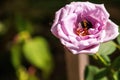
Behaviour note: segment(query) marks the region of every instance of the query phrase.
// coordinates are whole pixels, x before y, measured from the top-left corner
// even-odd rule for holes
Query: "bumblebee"
[[[82,28],[86,28],[88,30],[89,28],[93,28],[91,27],[93,26],[91,22],[87,20],[83,20],[81,23]]]

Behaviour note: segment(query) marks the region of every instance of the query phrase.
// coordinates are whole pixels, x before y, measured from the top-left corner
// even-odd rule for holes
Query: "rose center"
[[[92,23],[91,22],[87,20],[83,20],[81,23],[82,28],[88,28],[86,29],[92,28]]]
[[[84,36],[89,35],[88,29],[91,28],[93,27],[91,26],[93,26],[91,22],[85,19],[86,20],[84,20],[79,23],[81,27],[79,27],[76,29],[76,33],[77,35],[81,35]]]

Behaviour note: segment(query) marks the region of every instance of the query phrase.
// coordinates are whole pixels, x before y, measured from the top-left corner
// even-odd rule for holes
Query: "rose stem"
[[[118,44],[114,43],[112,43],[114,46],[120,50],[120,46]]]
[[[107,62],[98,54],[100,53],[97,53],[93,55],[94,58],[101,61],[101,63],[102,63],[106,66],[108,66]]]
[[[98,60],[99,59],[105,66],[108,66],[107,62],[99,55],[99,53],[97,53],[93,55],[94,59]],[[116,75],[114,74],[116,72],[113,69],[110,70],[110,73],[109,73],[110,75],[107,76],[107,77],[110,80],[111,79],[111,80],[117,80],[117,78]],[[120,47],[120,46],[119,46]],[[120,49],[120,48],[119,49]]]

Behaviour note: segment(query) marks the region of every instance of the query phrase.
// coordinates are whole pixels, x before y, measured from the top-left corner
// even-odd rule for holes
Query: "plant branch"
[[[96,53],[93,57],[95,58],[93,59],[99,60],[104,66],[108,66],[108,63],[98,54],[100,53]]]

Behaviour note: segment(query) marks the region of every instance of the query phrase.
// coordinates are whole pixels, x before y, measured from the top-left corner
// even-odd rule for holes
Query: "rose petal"
[[[85,54],[83,53],[88,54],[93,54],[97,52],[99,48],[100,45],[99,44],[97,45],[93,45],[88,48],[81,50],[78,49],[78,50],[71,48],[73,49],[69,48],[68,49],[74,54]]]
[[[70,41],[68,37],[67,35],[66,37],[66,35],[63,31],[60,24],[58,24],[57,29],[59,37],[58,35],[58,37],[63,39],[67,41]]]
[[[119,34],[118,30],[118,26],[110,20],[108,20],[108,23],[107,21],[105,32],[106,32],[105,36],[103,40],[104,42],[107,41],[115,39]]]
[[[74,34],[74,29],[76,25],[75,25],[77,18],[78,17],[74,14],[72,14],[68,16],[63,20],[61,21],[61,25],[63,30],[66,35],[76,36],[75,32]]]

